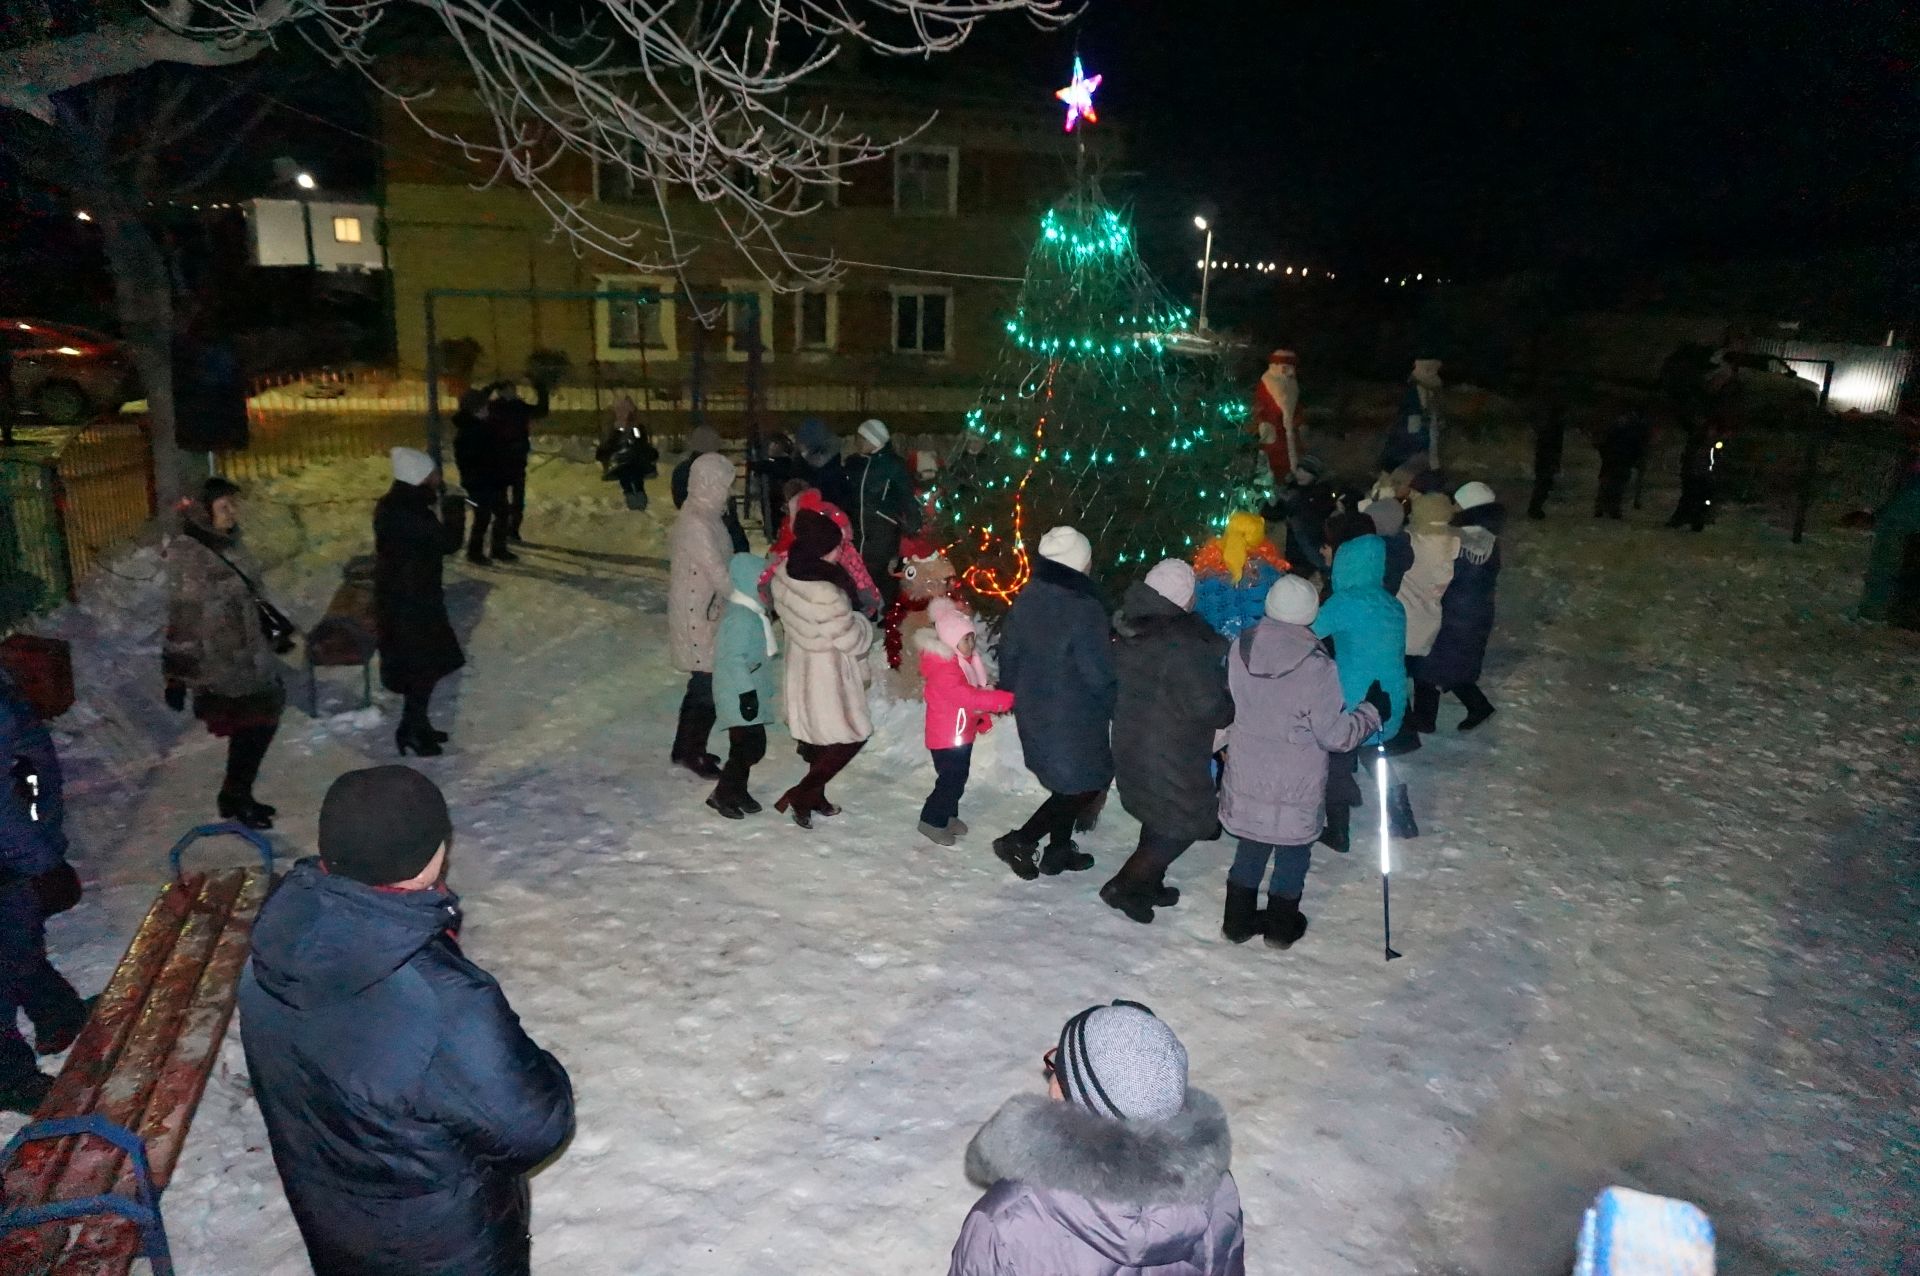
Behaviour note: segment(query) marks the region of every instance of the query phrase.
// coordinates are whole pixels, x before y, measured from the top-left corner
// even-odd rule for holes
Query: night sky
[[[1101,97],[1109,120],[1129,131],[1137,179],[1119,184],[1150,224],[1169,234],[1204,201],[1220,208],[1223,256],[1340,262],[1353,269],[1474,277],[1521,268],[1800,256],[1912,238],[1912,204],[1920,189],[1920,8],[1890,0],[1745,0],[1741,3],[1290,3],[1268,0],[1093,0],[1086,17],[1062,36],[1004,36],[1059,75],[1076,46],[1108,78]]]

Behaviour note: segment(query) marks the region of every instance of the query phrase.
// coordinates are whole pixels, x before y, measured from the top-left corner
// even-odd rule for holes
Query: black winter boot
[[[1258,903],[1259,889],[1239,886],[1229,883],[1226,890],[1222,935],[1235,945],[1244,943],[1262,931]]]
[[[1308,919],[1300,910],[1298,898],[1281,897],[1270,893],[1264,919],[1264,935],[1267,946],[1283,950],[1291,947],[1307,931]]]
[[[1079,850],[1075,842],[1068,840],[1063,842],[1050,842],[1042,853],[1038,867],[1040,874],[1052,876],[1065,872],[1076,872],[1088,870],[1096,864],[1094,857]]]
[[[1327,807],[1325,825],[1318,839],[1320,843],[1339,853],[1348,853],[1351,845],[1350,831],[1352,807],[1343,805],[1332,805]]]
[[[1153,908],[1159,904],[1164,888],[1159,881],[1160,868],[1146,850],[1136,850],[1121,867],[1114,877],[1102,886],[1099,893],[1104,902],[1138,923],[1149,924],[1154,920]]]
[[[1408,785],[1401,783],[1390,786],[1388,801],[1389,829],[1392,836],[1401,839],[1416,839],[1420,834],[1411,807]]]
[[[997,858],[1006,864],[1022,881],[1033,881],[1039,876],[1040,870],[1035,861],[1038,844],[1015,830],[993,841],[993,850]]]
[[[1456,688],[1455,693],[1467,709],[1467,715],[1458,725],[1458,730],[1464,732],[1473,730],[1487,721],[1495,712],[1495,708],[1475,683]]]
[[[1440,701],[1440,690],[1436,685],[1415,680],[1413,702],[1406,719],[1418,733],[1431,734],[1437,732],[1437,717]]]

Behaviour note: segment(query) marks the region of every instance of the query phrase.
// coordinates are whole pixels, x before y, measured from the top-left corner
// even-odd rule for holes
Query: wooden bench
[[[159,1207],[232,1015],[240,970],[248,955],[252,925],[272,882],[272,849],[263,837],[237,823],[203,825],[184,836],[169,853],[174,880],[162,889],[133,938],[47,1098],[0,1155],[0,1272],[10,1276],[124,1276],[137,1256],[149,1259],[155,1276],[169,1276],[173,1270]],[[259,853],[263,867],[183,872],[182,855],[198,839],[223,835],[245,838]]]
[[[374,558],[362,555],[349,561],[343,570],[343,581],[335,592],[322,619],[306,634],[304,645],[310,716],[318,717],[317,667],[361,667],[363,674],[363,709],[372,706],[371,663],[377,650],[377,626],[374,602]]]

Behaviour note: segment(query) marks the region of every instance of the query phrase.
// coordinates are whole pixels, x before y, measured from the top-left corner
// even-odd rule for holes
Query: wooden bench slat
[[[158,1192],[169,1183],[236,1003],[238,975],[249,955],[252,923],[270,887],[265,872],[245,869],[246,878],[212,954],[201,975],[170,1054],[153,1089],[137,1131],[145,1139],[153,1185]],[[123,1276],[139,1249],[139,1230],[123,1218],[104,1216],[83,1222],[51,1276]],[[135,1188],[132,1167],[123,1159],[113,1192],[131,1195]]]
[[[56,1108],[44,1103],[38,1115],[65,1115],[92,1112],[134,1130],[171,1045],[173,1035],[242,888],[247,870],[235,869],[207,875],[200,891],[185,887],[179,893],[192,901],[173,948],[151,982],[111,1071],[90,1087],[92,1102],[88,1108]],[[16,1194],[9,1175],[9,1200],[22,1204],[82,1198],[105,1192],[118,1174],[124,1154],[93,1139],[58,1140],[71,1145],[57,1174],[34,1173],[30,1181],[38,1190],[35,1195]],[[51,1225],[17,1232],[0,1239],[0,1273],[38,1272],[54,1259],[67,1238],[69,1227]]]
[[[120,1055],[157,976],[177,944],[181,923],[207,885],[202,874],[182,883],[170,884],[157,896],[116,969],[38,1114],[78,1114],[92,1111],[101,1088]],[[5,1174],[7,1199],[30,1203],[44,1203],[79,1140],[63,1139],[28,1144]]]

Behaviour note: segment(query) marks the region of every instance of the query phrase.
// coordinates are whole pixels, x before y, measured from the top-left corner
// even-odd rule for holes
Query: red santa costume
[[[1297,374],[1297,357],[1292,351],[1282,349],[1270,353],[1267,367],[1254,390],[1253,422],[1269,464],[1276,487],[1285,485],[1303,455]]]

